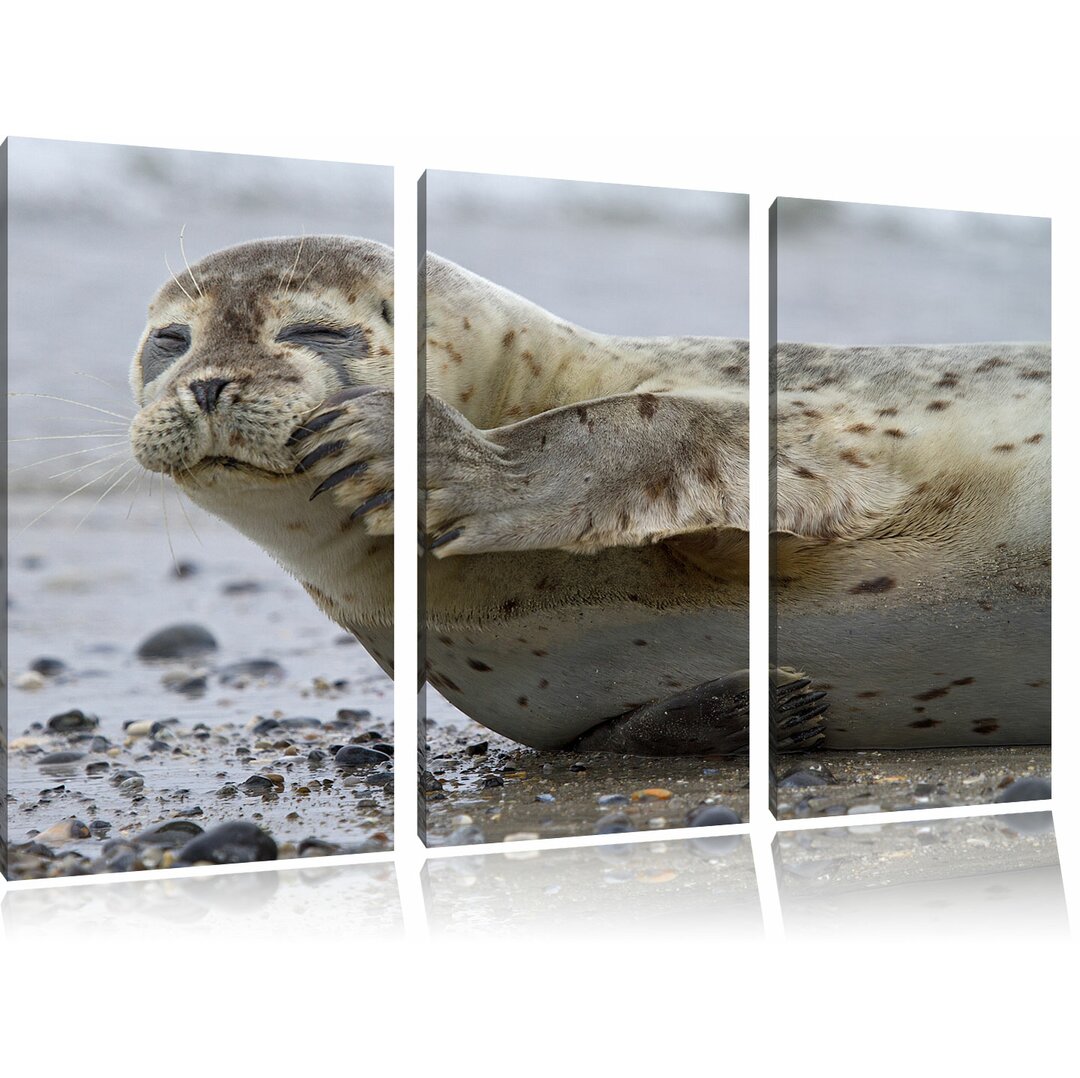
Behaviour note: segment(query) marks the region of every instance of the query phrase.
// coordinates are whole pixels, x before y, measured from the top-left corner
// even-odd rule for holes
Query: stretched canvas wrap
[[[420,834],[433,845],[739,823],[747,817],[747,435],[747,201],[746,196],[429,171],[421,188],[421,375],[425,390],[421,460],[423,561],[422,654],[427,682],[421,736]]]
[[[1047,219],[779,199],[772,211],[773,278],[771,639],[774,805],[782,819],[1050,797],[1050,223]]]
[[[15,879],[388,849],[392,833],[392,567],[390,503],[393,330],[392,174],[389,168],[19,139],[6,144],[8,555],[5,871]]]

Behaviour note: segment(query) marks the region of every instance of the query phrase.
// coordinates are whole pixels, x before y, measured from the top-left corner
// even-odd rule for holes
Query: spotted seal
[[[429,681],[468,716],[526,745],[658,754],[746,751],[748,421],[746,341],[703,338],[627,339],[587,331],[431,253],[426,262],[426,434],[423,461],[428,546],[426,664]],[[776,352],[772,706],[774,748],[1007,744],[1048,740],[1049,349],[1033,344],[845,349],[781,345]]]
[[[386,672],[392,669],[393,604],[392,517],[393,489],[393,251],[379,243],[349,237],[311,236],[253,241],[214,253],[163,285],[150,304],[148,320],[132,364],[131,385],[139,410],[129,428],[134,457],[147,469],[167,474],[195,503],[248,536],[300,580],[317,605],[356,636]]]
[[[779,344],[774,361],[774,506],[772,562],[772,662],[804,672],[828,698],[827,747],[872,748],[1050,743],[1050,347],[1042,344],[990,344],[848,348]]]
[[[426,402],[422,463],[427,545],[425,663],[428,679],[452,704],[488,727],[528,746],[658,754],[745,751],[747,742],[748,630],[748,350],[746,341],[698,337],[628,338],[596,333],[570,323],[503,288],[429,252],[426,261]]]

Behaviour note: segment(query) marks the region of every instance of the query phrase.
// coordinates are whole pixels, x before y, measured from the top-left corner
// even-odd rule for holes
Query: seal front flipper
[[[622,715],[603,721],[575,740],[568,748],[578,751],[597,751],[650,756],[723,755],[740,755],[749,752],[749,671],[739,671],[729,676],[704,683],[678,695],[648,704]]]
[[[292,432],[287,444],[297,453],[296,474],[312,478],[311,501],[326,495],[349,513],[351,519],[372,535],[393,535],[393,391],[367,386],[353,386],[329,397]]]
[[[808,749],[821,743],[826,738],[826,723],[824,717],[829,705],[826,691],[815,690],[811,679],[791,669],[782,667],[770,669],[770,746],[773,752],[788,752]]]

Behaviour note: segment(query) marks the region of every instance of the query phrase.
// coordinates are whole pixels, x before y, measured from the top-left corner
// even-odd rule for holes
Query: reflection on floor
[[[395,870],[392,861],[330,866],[284,864],[266,871],[205,875],[182,878],[149,875],[139,879],[117,878],[108,882],[8,890],[0,907],[5,930],[13,937],[148,933],[151,937],[187,931],[225,935],[305,936],[340,935],[346,927],[350,937],[381,939],[401,933],[402,917]]]
[[[467,933],[594,934],[616,937],[621,933],[692,934],[699,940],[703,931],[712,939],[744,939],[759,936],[763,930],[750,839],[742,835],[716,835],[682,839],[524,852],[498,852],[428,859],[423,877],[428,923],[435,935]]]
[[[1037,812],[778,832],[773,847],[785,932],[789,940],[850,936],[879,939],[921,933],[955,937],[1058,935],[1067,932],[1067,914],[1051,812]]]

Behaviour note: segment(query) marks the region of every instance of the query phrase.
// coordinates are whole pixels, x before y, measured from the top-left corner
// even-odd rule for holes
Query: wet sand
[[[184,832],[131,841],[152,825],[186,820],[188,838],[226,821],[248,820],[273,836],[278,857],[382,851],[392,845],[393,761],[347,768],[334,761],[337,745],[392,745],[392,684],[360,647],[319,612],[297,584],[250,542],[189,506],[187,511],[202,543],[193,536],[173,494],[166,494],[173,560],[157,490],[134,500],[106,500],[76,529],[93,501],[75,497],[24,532],[20,531],[50,500],[20,496],[10,501],[11,554],[9,624],[9,802],[11,878],[159,867],[174,862]],[[178,622],[199,624],[216,639],[217,649],[195,658],[149,662],[135,656],[138,646],[155,631]],[[44,658],[63,665],[43,676],[31,667]],[[67,762],[44,762],[55,753],[78,754]],[[270,664],[256,669],[235,666],[255,659]],[[54,717],[75,712],[83,715],[59,723]]]
[[[1011,785],[1024,778],[1051,780],[1051,751],[1049,746],[1021,746],[1017,747],[822,752],[809,754],[785,754],[777,758],[777,777],[782,782],[795,771],[819,775],[828,781],[822,785],[779,786],[772,791],[775,814],[782,820],[888,811],[990,804],[1007,795]]]
[[[748,819],[749,777],[748,758],[645,758],[602,753],[546,752],[525,748],[469,719],[428,686],[427,691],[427,773],[420,784],[421,824],[426,813],[428,845],[433,846],[683,828],[703,806],[725,806],[744,822]]]

